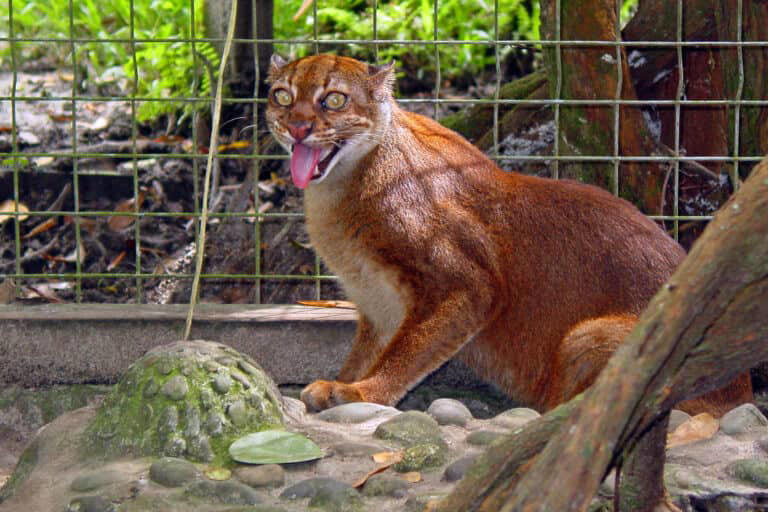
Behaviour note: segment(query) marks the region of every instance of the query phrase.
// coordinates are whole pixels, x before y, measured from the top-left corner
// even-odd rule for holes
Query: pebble
[[[100,496],[80,496],[71,501],[65,512],[115,512],[116,508],[111,502]]]
[[[310,498],[310,507],[319,495],[319,502],[343,502],[345,497],[351,496],[353,493],[359,497],[358,493],[349,485],[329,477],[318,477],[304,480],[285,489],[280,495],[280,499],[293,500],[306,498]]]
[[[486,430],[480,430],[469,433],[465,439],[468,444],[479,446],[485,446],[489,445],[498,439],[502,438],[504,435],[503,433],[494,431]]]
[[[241,482],[251,487],[258,488],[264,487],[271,488],[284,486],[285,480],[285,472],[281,466],[277,464],[268,464],[264,465],[242,466],[234,470],[235,477]]]
[[[441,445],[429,443],[410,446],[403,451],[403,459],[392,466],[397,472],[403,473],[417,471],[442,465],[445,461],[446,457],[447,447],[444,443]]]
[[[244,427],[248,422],[248,409],[243,399],[238,399],[229,405],[227,409],[227,414],[230,418],[233,424],[238,427]]]
[[[370,456],[379,452],[387,451],[387,448],[380,445],[354,442],[341,442],[332,446],[331,451],[336,455],[343,457],[349,457]]]
[[[436,420],[439,425],[452,425],[465,426],[468,421],[472,418],[472,414],[466,406],[461,402],[457,400],[448,398],[441,398],[433,401],[428,408],[426,412]]]
[[[152,398],[158,393],[159,389],[159,385],[155,379],[150,378],[145,385],[143,393],[144,398]]]
[[[75,478],[70,485],[70,489],[76,492],[86,492],[94,490],[109,484],[117,482],[124,478],[124,475],[116,471],[95,471],[93,472],[83,474]]]
[[[748,403],[735,408],[724,415],[720,420],[720,430],[724,433],[730,435],[736,435],[746,433],[759,429],[765,429],[768,425],[768,420],[754,404]]]
[[[195,466],[191,463],[185,460],[176,458],[167,457],[155,461],[150,467],[149,476],[151,480],[165,487],[179,487],[196,478],[199,473]]]
[[[399,415],[400,411],[392,407],[382,405],[373,403],[361,402],[354,402],[337,406],[324,410],[317,414],[317,418],[327,422],[338,423],[346,423],[350,424],[357,423],[361,423],[379,417],[389,417]]]
[[[379,439],[395,441],[406,447],[423,444],[445,444],[438,424],[432,417],[422,412],[416,411],[407,411],[394,417],[379,425],[374,432],[374,437]]]
[[[479,455],[480,454],[471,454],[460,458],[447,466],[443,474],[442,480],[449,482],[455,482],[462,479],[467,470],[473,465]]]
[[[260,503],[262,500],[258,494],[250,487],[239,482],[231,480],[221,481],[200,480],[191,483],[186,487],[185,492],[188,495],[204,499],[218,503],[236,505],[251,505]]]
[[[233,384],[232,380],[227,373],[217,373],[213,380],[212,385],[214,390],[221,394],[227,393]]]
[[[514,408],[503,412],[491,419],[491,423],[510,430],[521,426],[541,416],[537,411],[529,408]]]
[[[385,474],[378,474],[369,478],[362,489],[362,494],[369,497],[376,496],[386,496],[396,498],[402,498],[407,495],[410,484],[401,478]]]

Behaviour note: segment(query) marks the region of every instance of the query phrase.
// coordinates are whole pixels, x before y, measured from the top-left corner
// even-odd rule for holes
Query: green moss
[[[182,456],[190,459],[222,465],[232,464],[227,448],[236,439],[250,432],[283,427],[278,393],[273,383],[257,369],[256,364],[237,352],[222,349],[220,345],[201,342],[187,342],[162,348],[168,352],[152,353],[134,364],[104,401],[97,414],[88,426],[82,444],[83,453],[92,456],[98,455],[109,458],[125,454]],[[232,376],[229,387],[217,391],[212,383],[217,372]],[[186,392],[171,392],[166,384],[182,378]],[[237,416],[228,409],[235,404],[239,412]]]
[[[0,490],[0,504],[11,497],[19,486],[24,482],[37,464],[39,451],[39,442],[36,437],[26,448],[22,453],[10,478]]]

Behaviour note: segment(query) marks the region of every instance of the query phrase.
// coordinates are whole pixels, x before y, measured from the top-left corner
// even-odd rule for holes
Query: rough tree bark
[[[738,192],[721,209],[666,286],[654,297],[636,327],[588,391],[513,433],[481,458],[447,498],[438,507],[438,511],[570,511],[585,510],[606,473],[645,436],[676,403],[722,386],[759,361],[768,360],[768,242],[768,158],[758,165]]]
[[[560,99],[588,100],[637,99],[630,77],[624,48],[612,46],[589,46],[569,45],[566,41],[577,40],[615,42],[620,39],[616,14],[616,0],[560,1],[560,39],[565,42],[559,47],[560,59],[560,74],[557,65],[558,46],[546,46],[544,51],[551,97],[557,98],[557,82],[561,84]],[[621,196],[636,204],[643,212],[656,213],[659,208],[664,174],[656,163],[623,162],[620,167],[619,184],[615,183],[614,166],[609,162],[565,161],[560,175],[594,184],[610,190],[619,189]],[[585,105],[563,105],[560,109],[560,129],[559,134],[561,155],[610,156],[615,154],[615,125],[616,107],[609,105]],[[638,108],[624,106],[619,108],[618,153],[623,156],[643,156],[656,154],[656,145]],[[555,41],[557,33],[556,1],[542,1],[541,18],[544,38]]]
[[[741,49],[744,72],[743,84],[739,79],[739,51],[734,45],[682,47],[684,98],[692,100],[736,100],[741,95],[742,100],[765,101],[768,96],[768,45],[753,45],[757,41],[768,41],[768,3],[758,0],[742,0],[743,8],[741,39],[749,44]],[[678,20],[677,3],[666,0],[641,0],[638,10],[621,33],[622,40],[636,43],[626,48],[627,60],[622,52],[622,99],[671,100],[677,97],[679,75],[676,46]],[[680,110],[680,152],[688,156],[732,156],[736,151],[741,156],[759,156],[768,153],[768,106],[764,104],[742,105],[739,109],[739,140],[735,141],[735,105],[683,105]],[[611,99],[615,97],[618,77],[615,48],[611,47],[568,47],[562,46],[562,99]],[[673,106],[627,107],[620,109],[620,154],[624,156],[665,155],[676,146],[675,110]],[[613,107],[563,106],[561,110],[561,147],[564,152],[585,155],[613,155]],[[686,0],[682,5],[681,35],[683,41],[739,41],[737,0]],[[561,39],[616,40],[615,2],[610,0],[561,1]],[[646,213],[671,213],[671,187],[667,186],[666,201],[663,187],[669,166],[641,163],[629,163],[620,167],[620,195],[632,201]],[[681,167],[687,175],[684,187],[706,191],[704,204],[718,206],[727,198],[731,188],[715,176],[733,169],[728,161],[681,162]],[[480,105],[447,117],[443,122],[467,137],[485,151],[492,148],[492,106]],[[546,74],[539,72],[503,86],[500,97],[519,99],[554,98],[555,76],[554,46],[545,51]],[[499,138],[520,132],[538,118],[532,115],[542,110],[541,105],[522,105],[512,108],[501,106]],[[612,165],[578,164],[565,167],[564,175],[611,188]],[[554,38],[554,1],[542,2],[542,25],[545,37]],[[649,135],[642,110],[658,120],[659,134]],[[740,162],[740,176],[744,179],[754,162]],[[644,46],[642,41],[670,41],[669,47]],[[691,214],[706,214],[710,211],[686,211]],[[533,84],[537,86],[529,89],[520,86]]]

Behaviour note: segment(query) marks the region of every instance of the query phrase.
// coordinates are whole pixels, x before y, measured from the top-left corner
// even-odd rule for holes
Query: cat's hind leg
[[[560,346],[557,361],[553,373],[552,385],[547,396],[547,403],[550,408],[568,400],[583,391],[593,383],[619,344],[623,342],[637,323],[637,318],[633,315],[609,315],[580,322],[567,333]],[[717,417],[739,405],[751,401],[753,397],[749,373],[746,372],[724,387],[680,403],[674,406],[691,414],[707,412]]]

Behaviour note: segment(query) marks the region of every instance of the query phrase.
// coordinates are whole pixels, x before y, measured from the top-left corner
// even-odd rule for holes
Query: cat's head
[[[394,76],[393,65],[373,66],[351,58],[322,54],[288,62],[273,54],[268,80],[270,87],[266,116],[268,127],[276,139],[291,155],[291,173],[294,184],[303,189],[311,183],[319,183],[333,174],[339,175],[349,171],[362,158],[377,145],[390,122],[393,105],[391,91]]]

